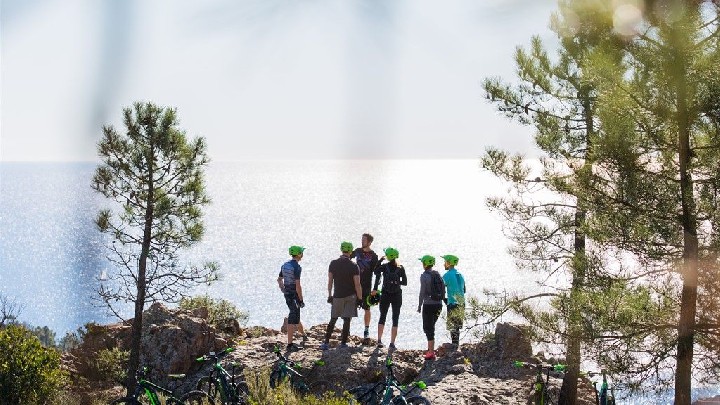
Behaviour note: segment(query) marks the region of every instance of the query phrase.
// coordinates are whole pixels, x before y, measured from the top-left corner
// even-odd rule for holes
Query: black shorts
[[[365,310],[369,310],[371,308],[370,307],[367,303],[367,299],[370,294],[372,290],[370,285],[364,286],[363,284],[362,289],[362,299],[361,308]]]

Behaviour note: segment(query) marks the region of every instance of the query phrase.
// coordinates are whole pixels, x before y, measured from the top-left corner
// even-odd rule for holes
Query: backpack
[[[383,293],[396,293],[401,291],[400,284],[400,267],[394,268],[386,265],[386,269],[383,274]]]
[[[430,300],[441,301],[445,298],[445,286],[444,282],[442,278],[438,272],[434,270],[430,271],[431,279],[431,288],[429,294]]]

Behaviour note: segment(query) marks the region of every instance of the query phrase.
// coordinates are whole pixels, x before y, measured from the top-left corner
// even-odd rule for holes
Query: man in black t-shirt
[[[342,255],[330,263],[328,273],[328,303],[332,303],[331,314],[331,318],[326,331],[324,343],[319,347],[323,350],[329,349],[329,341],[335,326],[338,317],[343,317],[343,327],[340,348],[347,347],[347,342],[350,330],[350,319],[357,316],[357,304],[362,298],[360,283],[360,278],[358,266],[350,260],[353,249],[351,242],[341,242],[341,249]]]
[[[362,247],[354,250],[350,257],[355,258],[360,272],[360,282],[362,289],[362,307],[364,310],[364,338],[369,339],[369,328],[371,317],[370,307],[367,303],[367,298],[370,294],[371,290],[373,272],[380,263],[377,255],[370,247],[373,241],[373,236],[367,233],[362,235]]]

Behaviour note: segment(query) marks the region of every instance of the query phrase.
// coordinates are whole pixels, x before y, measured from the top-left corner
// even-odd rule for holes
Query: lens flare
[[[642,21],[643,15],[642,10],[638,5],[629,3],[617,5],[614,11],[613,20],[614,30],[619,34],[625,36],[631,36],[636,35],[639,30],[639,27]]]

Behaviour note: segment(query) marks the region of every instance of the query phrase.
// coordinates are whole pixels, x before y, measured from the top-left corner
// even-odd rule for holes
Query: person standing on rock
[[[419,259],[422,263],[424,271],[420,277],[420,284],[419,303],[417,309],[418,313],[422,313],[423,329],[427,339],[427,350],[424,356],[426,360],[435,360],[434,342],[435,338],[435,326],[441,312],[443,301],[445,294],[445,285],[442,276],[436,271],[432,269],[435,264],[435,257],[426,255]]]
[[[446,273],[442,276],[447,289],[447,319],[446,323],[447,329],[450,333],[453,347],[458,348],[460,332],[465,316],[465,299],[466,287],[464,277],[459,273],[455,267],[459,261],[458,257],[451,255],[442,256]]]
[[[286,303],[289,309],[287,325],[287,351],[298,350],[301,348],[293,343],[294,335],[300,323],[300,309],[304,307],[302,286],[301,283],[301,275],[302,269],[298,262],[303,258],[305,247],[292,245],[289,249],[289,253],[292,258],[281,266],[280,272],[277,280],[279,288],[284,295]]]
[[[378,268],[375,272],[376,277],[373,290],[370,295],[377,295],[380,282],[382,278],[382,291],[379,305],[380,309],[380,315],[378,323],[378,347],[383,347],[382,338],[383,332],[388,310],[392,305],[392,320],[391,341],[388,347],[391,350],[396,349],[395,344],[398,329],[400,310],[402,303],[402,291],[401,286],[407,285],[407,278],[404,267],[397,264],[399,253],[397,249],[390,247],[384,250],[385,256],[388,262]]]
[[[374,239],[372,235],[366,233],[362,235],[362,246],[354,250],[350,257],[355,258],[360,272],[360,281],[362,292],[362,301],[361,306],[364,311],[364,332],[363,339],[369,340],[369,327],[371,319],[371,314],[370,307],[366,301],[371,292],[373,271],[379,266],[380,262],[377,255],[370,247]]]
[[[330,263],[328,271],[328,303],[332,303],[330,323],[328,323],[324,341],[319,348],[326,351],[329,347],[329,341],[335,327],[336,321],[340,316],[343,320],[343,326],[341,338],[340,348],[346,348],[350,330],[350,322],[352,317],[357,317],[358,312],[357,310],[358,304],[362,299],[362,292],[360,284],[360,272],[358,267],[350,258],[353,251],[353,245],[349,242],[342,242],[340,246],[341,256]]]

